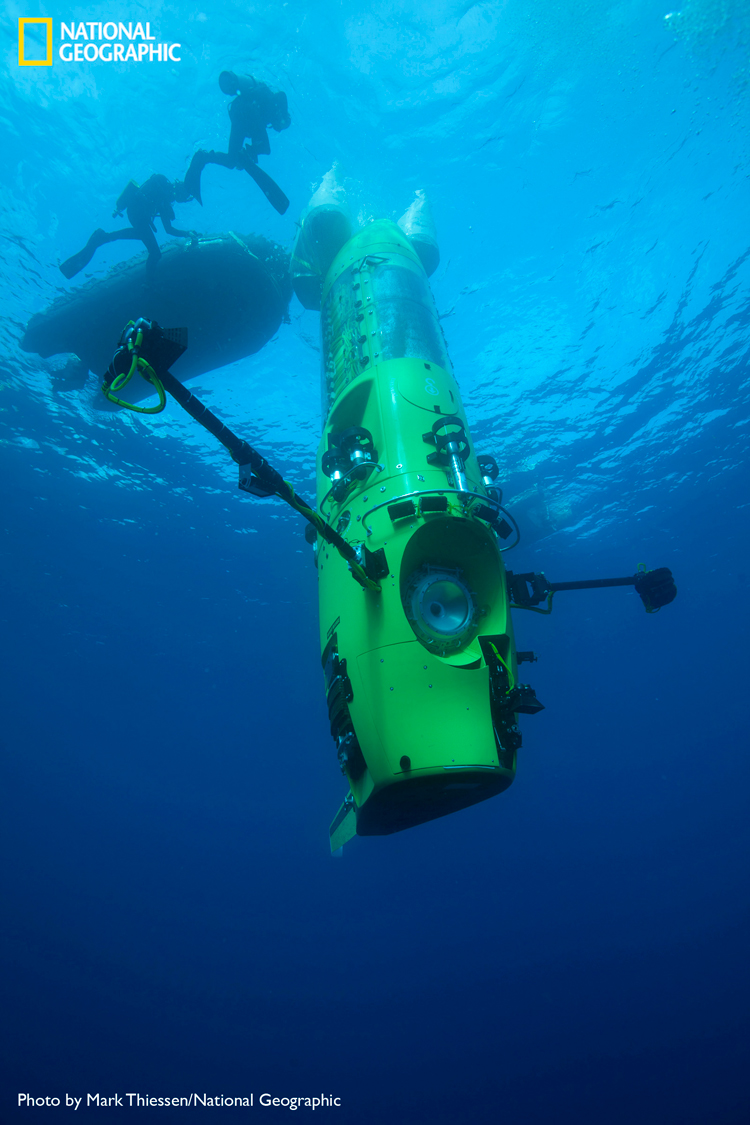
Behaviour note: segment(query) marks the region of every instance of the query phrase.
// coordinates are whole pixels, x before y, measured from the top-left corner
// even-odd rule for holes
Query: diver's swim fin
[[[279,214],[284,214],[288,208],[290,202],[280,187],[269,175],[254,164],[248,157],[241,165],[255,181],[271,204]]]
[[[102,229],[98,229],[92,235],[83,249],[59,265],[59,269],[67,279],[70,279],[83,269],[91,260],[98,247],[102,244],[102,237],[106,232]]]
[[[201,191],[201,173],[211,154],[204,150],[200,150],[193,155],[189,168],[184,178],[184,186],[192,197],[202,206]]]

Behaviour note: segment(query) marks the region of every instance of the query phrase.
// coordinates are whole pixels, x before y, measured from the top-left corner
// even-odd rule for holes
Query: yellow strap
[[[502,657],[494,643],[489,642],[490,647],[498,660],[504,668],[508,677],[508,690],[511,690],[515,685],[515,678],[510,667]]]
[[[105,396],[110,402],[134,412],[145,414],[156,414],[162,412],[166,405],[166,394],[159,378],[146,360],[139,357],[134,349],[130,348],[134,353],[132,362],[129,370],[117,376],[109,385],[103,383],[102,390]],[[158,405],[151,407],[140,407],[126,401],[112,394],[112,390],[121,390],[129,382],[136,370],[140,373],[145,380],[153,385],[157,392],[159,399]]]

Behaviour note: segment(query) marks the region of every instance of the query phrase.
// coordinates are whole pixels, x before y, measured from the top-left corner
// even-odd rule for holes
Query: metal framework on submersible
[[[308,505],[253,447],[233,434],[167,370],[187,347],[184,330],[165,331],[144,319],[127,325],[103,385],[110,402],[127,406],[118,396],[136,371],[154,385],[162,405],[167,392],[224,444],[240,467],[240,487],[256,496],[279,495],[307,519],[319,575],[320,643],[331,732],[349,791],[329,829],[333,852],[355,835],[385,835],[454,812],[502,792],[513,782],[521,739],[518,717],[543,709],[531,687],[519,681],[518,664],[536,657],[516,650],[510,609],[538,607],[558,590],[633,584],[650,613],[669,603],[677,592],[667,567],[615,579],[550,584],[543,574],[514,574],[504,568],[503,552],[518,541],[518,530],[495,483],[497,462],[475,450],[428,282],[440,254],[422,194],[398,223],[379,219],[356,230],[339,198],[317,194],[303,215],[292,258],[292,281],[303,306],[321,311],[323,399],[323,431],[317,457],[317,508]]]

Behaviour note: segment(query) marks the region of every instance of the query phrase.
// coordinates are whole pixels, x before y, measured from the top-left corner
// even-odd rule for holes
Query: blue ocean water
[[[176,2],[118,8],[6,3],[3,27],[2,370],[4,790],[2,1122],[55,1120],[60,1116],[221,1120],[261,1113],[258,1097],[334,1095],[342,1105],[316,1111],[347,1123],[740,1125],[748,1120],[747,814],[748,534],[748,184],[750,16],[744,0],[685,0],[679,12],[650,0],[604,3],[220,2],[201,11]],[[319,655],[316,574],[300,520],[278,502],[239,495],[231,461],[174,406],[153,420],[97,410],[94,374],[83,389],[61,390],[55,363],[18,348],[28,319],[70,288],[57,268],[109,215],[126,180],[182,176],[196,147],[223,149],[229,124],[216,75],[229,67],[286,90],[293,122],[260,161],[292,200],[279,217],[247,177],[215,166],[203,172],[204,205],[178,207],[177,223],[203,232],[256,231],[291,248],[297,216],[333,162],[360,217],[398,218],[420,187],[430,196],[443,260],[431,283],[477,447],[498,457],[505,497],[524,535],[507,564],[560,580],[630,574],[639,562],[673,568],[679,598],[657,615],[646,615],[633,591],[558,594],[551,618],[517,613],[517,644],[540,653],[530,677],[547,710],[525,720],[517,780],[505,795],[396,836],[352,840],[340,861],[329,858],[327,827],[345,792],[329,733]],[[201,377],[192,389],[310,497],[320,422],[318,316],[292,301],[290,319],[260,353]],[[16,17],[143,20],[182,48],[180,64],[17,66]],[[85,1108],[86,1094],[180,1096],[256,1096],[254,1109]],[[125,243],[103,247],[86,273],[99,278],[134,251]],[[18,1106],[18,1095],[85,1098],[81,1110]]]

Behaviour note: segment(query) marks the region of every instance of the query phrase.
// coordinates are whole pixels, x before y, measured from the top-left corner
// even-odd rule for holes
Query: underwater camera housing
[[[110,385],[114,379],[126,373],[131,366],[133,351],[158,374],[167,371],[188,348],[188,328],[163,329],[155,320],[139,318],[128,323],[123,330],[114,355],[105,377],[105,385]]]
[[[633,584],[647,612],[654,613],[673,601],[677,593],[677,589],[670,568],[663,567],[650,571],[640,572],[634,576]]]

